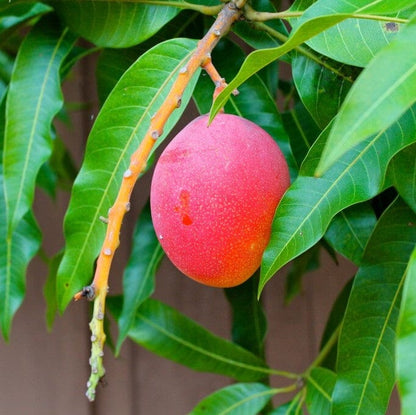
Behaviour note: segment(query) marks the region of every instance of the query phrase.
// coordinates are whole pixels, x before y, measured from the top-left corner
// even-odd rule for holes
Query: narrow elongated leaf
[[[258,275],[252,277],[242,285],[235,287],[226,289],[225,294],[231,306],[233,316],[232,333],[233,341],[258,356],[264,358],[264,341],[267,329],[267,322],[262,305],[257,298]]]
[[[369,203],[361,203],[350,207],[344,210],[334,217],[325,235],[326,241],[338,252],[359,266],[367,242],[373,230],[376,223],[376,216]]]
[[[330,63],[337,72],[330,70],[313,60],[296,52],[292,60],[292,69],[293,79],[297,89],[299,96],[317,124],[321,129],[325,128],[327,125],[337,113],[352,84],[352,82],[355,71],[351,68],[339,65],[334,62],[325,61],[326,64]]]
[[[398,153],[392,160],[389,166],[388,175],[397,190],[401,196],[416,213],[416,144],[412,144]]]
[[[218,96],[213,104],[210,115],[212,119],[219,110],[223,107],[233,91],[254,74],[267,65],[292,50],[297,46],[334,25],[350,17],[353,17],[354,13],[368,14],[375,13],[394,13],[402,8],[409,7],[416,4],[416,0],[405,0],[394,2],[387,0],[382,0],[370,3],[366,0],[356,0],[353,2],[337,2],[335,3],[331,0],[320,0],[313,4],[306,10],[298,21],[298,26],[291,33],[287,41],[279,47],[253,51],[246,59],[236,76],[222,92]]]
[[[416,17],[407,24],[397,36],[395,40],[376,56],[362,73],[354,84],[344,102],[336,119],[316,172],[319,177],[330,165],[347,151],[371,135],[389,126],[405,112],[416,100],[416,50],[413,46],[416,35]],[[396,62],[392,66],[391,62]]]
[[[60,17],[71,30],[99,46],[108,47],[129,47],[140,43],[149,38],[179,13],[180,9],[175,7],[150,5],[139,2],[102,0],[98,1],[86,0],[55,0],[51,2]]]
[[[332,398],[331,398],[336,379],[336,374],[330,370],[318,367],[313,369],[307,377],[307,385],[306,404],[310,415],[330,415],[331,413]]]
[[[408,265],[406,280],[404,284],[402,301],[397,329],[397,347],[396,351],[398,383],[398,387],[401,398],[401,415],[412,415],[416,406],[416,380],[415,376],[416,370],[416,249],[414,249]]]
[[[257,75],[241,86],[238,95],[232,97],[224,108],[226,113],[235,114],[252,121],[267,131],[274,139],[278,144],[284,155],[288,163],[291,177],[295,178],[297,174],[297,166],[291,151],[288,137],[284,129],[282,120],[277,109],[275,101],[264,83],[258,75]],[[231,79],[238,69],[244,58],[242,50],[236,45],[228,41],[223,41],[214,50],[212,56],[218,70],[225,79]],[[211,81],[206,77],[201,77],[194,92],[194,99],[198,108],[201,113],[208,113],[212,99],[213,86]]]
[[[370,199],[383,189],[385,172],[390,159],[400,150],[416,139],[416,116],[412,107],[397,122],[384,132],[371,137],[349,152],[340,160],[321,178],[307,177],[306,174],[312,174],[319,159],[320,152],[325,144],[325,137],[329,129],[328,127],[314,145],[308,155],[301,169],[300,175],[288,190],[282,199],[277,209],[273,224],[270,242],[263,256],[260,290],[279,268],[316,243],[322,237],[334,215],[349,206]]]
[[[134,321],[137,310],[141,303],[153,293],[154,289],[154,277],[159,264],[164,254],[156,236],[153,228],[150,211],[150,206],[146,205],[140,216],[135,229],[133,237],[133,246],[129,261],[125,270],[123,278],[123,288],[124,298],[122,311],[118,321],[119,329],[119,336],[117,344],[117,351],[119,351],[122,343],[127,336],[128,332]]]
[[[223,415],[256,415],[267,403],[275,392],[272,388],[260,383],[246,383],[242,384],[237,384],[228,386],[217,391],[203,399],[188,415],[206,415],[210,414]]]
[[[135,322],[129,332],[129,337],[144,347],[161,356],[198,371],[210,372],[228,376],[240,381],[256,381],[268,374],[269,370],[263,360],[239,346],[214,335],[205,329],[167,305],[152,299],[147,299],[137,311]]]
[[[13,316],[21,304],[24,297],[26,284],[25,275],[28,264],[39,248],[41,236],[32,214],[28,213],[21,219],[12,235],[8,236],[7,228],[6,205],[4,193],[3,167],[0,163],[0,328],[4,339],[7,341],[9,338]],[[4,127],[5,121],[5,106],[3,100],[0,104],[0,156],[3,148]]]
[[[196,41],[185,39],[175,39],[158,45],[141,56],[125,73],[107,99],[95,122],[89,137],[83,166],[74,184],[70,203],[65,220],[64,227],[66,242],[66,251],[58,273],[58,305],[63,310],[75,292],[90,280],[94,261],[97,256],[105,234],[105,227],[99,220],[99,216],[106,216],[116,197],[123,173],[127,169],[131,155],[138,146],[149,126],[151,117],[161,106],[180,70],[186,63],[196,47]],[[164,139],[180,117],[190,99],[197,77],[195,75],[182,97],[182,106],[172,114],[164,129],[164,135],[158,140],[158,144]]]
[[[366,248],[362,266],[355,277],[342,327],[338,345],[337,370],[338,379],[333,394],[333,415],[354,415],[365,414],[384,415],[395,380],[395,366],[394,361],[395,333],[399,310],[401,293],[405,278],[407,264],[416,242],[416,227],[408,225],[415,222],[416,216],[412,211],[401,199],[397,199],[381,217]]]
[[[4,167],[4,181],[7,212],[8,232],[9,236],[20,222],[21,218],[29,209],[33,201],[36,178],[40,168],[51,153],[52,148],[51,137],[51,124],[54,117],[62,105],[62,96],[59,72],[61,64],[72,47],[75,38],[66,29],[62,29],[56,25],[56,20],[46,15],[24,40],[21,46],[17,57],[8,92],[6,106],[5,140],[3,157]]]

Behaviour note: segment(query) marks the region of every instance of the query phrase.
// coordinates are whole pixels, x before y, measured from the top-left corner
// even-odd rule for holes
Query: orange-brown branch
[[[208,63],[209,71],[213,72],[210,56],[211,52],[222,36],[228,32],[231,26],[241,15],[240,9],[232,2],[225,4],[211,28],[198,44],[197,48],[190,58],[187,64],[181,70],[166,99],[151,121],[150,127],[138,148],[131,157],[129,168],[124,173],[120,189],[114,204],[109,212],[106,236],[98,259],[94,278],[91,285],[76,295],[75,300],[85,295],[90,299],[94,298],[94,313],[90,324],[92,345],[91,352],[91,375],[88,385],[87,396],[92,401],[95,396],[95,388],[99,380],[104,374],[102,363],[103,348],[105,340],[103,321],[108,284],[109,273],[114,254],[119,245],[119,237],[121,225],[125,214],[130,208],[130,197],[135,184],[140,175],[144,170],[150,153],[156,140],[162,135],[164,126],[169,117],[176,108],[180,106],[182,96],[185,89],[198,68]],[[240,2],[239,7],[244,4]]]

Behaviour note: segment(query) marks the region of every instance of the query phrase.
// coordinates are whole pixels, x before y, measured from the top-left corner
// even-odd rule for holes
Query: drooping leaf
[[[261,383],[240,383],[231,385],[216,391],[199,402],[197,406],[188,415],[206,415],[210,414],[225,415],[256,415],[268,402],[275,392],[273,389]]]
[[[388,404],[389,398],[395,382],[395,364],[394,359],[396,338],[395,333],[398,317],[401,293],[405,279],[407,263],[415,245],[416,237],[416,227],[408,224],[416,222],[416,215],[399,197],[381,216],[367,246],[361,266],[354,280],[338,343],[337,370],[337,380],[333,394],[333,415],[356,415],[363,414],[384,415]]]
[[[369,203],[361,203],[352,206],[340,212],[332,221],[325,235],[326,241],[338,252],[359,266],[367,242],[373,230],[376,223],[376,216]]]
[[[416,213],[416,144],[412,144],[401,151],[393,158],[389,166],[388,175],[397,191],[398,191],[400,195]]]
[[[337,113],[352,84],[353,78],[357,71],[344,65],[341,65],[321,57],[324,64],[331,65],[331,70],[319,63],[303,55],[297,53],[293,55],[292,64],[292,69],[293,79],[297,89],[299,96],[303,103],[310,113],[317,124],[321,129],[325,128],[332,119]]]
[[[242,86],[239,90],[239,95],[231,97],[224,109],[226,113],[235,114],[254,122],[268,132],[278,144],[284,155],[288,163],[290,172],[292,178],[296,177],[297,173],[297,168],[290,148],[289,139],[283,127],[282,121],[273,98],[270,94],[266,86],[259,76],[256,75]],[[228,41],[222,41],[214,50],[212,54],[212,58],[219,72],[226,80],[231,79],[238,69],[239,65],[244,60],[244,55],[241,49],[236,45]],[[209,77],[201,77],[194,92],[194,99],[201,114],[208,112],[212,101],[212,95],[214,87]]]
[[[56,278],[57,272],[60,262],[62,258],[63,252],[61,251],[51,258],[48,264],[49,271],[47,279],[43,290],[43,294],[47,305],[45,314],[47,327],[51,331],[57,312],[58,312],[56,292]]]
[[[355,148],[350,151],[340,160],[321,178],[305,176],[312,174],[319,159],[329,128],[325,129],[310,151],[300,171],[300,175],[288,190],[282,199],[277,209],[273,224],[270,242],[263,256],[260,290],[264,287],[265,283],[285,264],[316,243],[322,237],[334,215],[349,206],[370,199],[383,189],[385,172],[390,159],[400,150],[416,139],[416,116],[412,107],[398,121],[385,131],[369,138]]]
[[[270,372],[263,360],[237,345],[214,335],[196,323],[172,308],[162,303],[152,299],[148,299],[140,307],[136,315],[136,319],[129,332],[129,336],[136,342],[154,353],[195,370],[220,374],[231,377],[239,381],[255,381],[261,379]]]
[[[243,284],[236,287],[225,289],[226,296],[231,306],[233,318],[232,331],[232,337],[234,342],[260,357],[264,359],[264,342],[267,329],[267,323],[263,308],[257,297],[258,276],[253,276]]]
[[[415,376],[416,368],[416,249],[414,249],[408,265],[406,279],[404,284],[402,300],[397,328],[396,364],[398,380],[398,387],[401,400],[401,415],[409,415],[413,414],[416,403],[416,380]],[[407,225],[415,227],[415,223]]]
[[[179,8],[169,6],[169,2],[165,1],[167,6],[146,4],[139,1],[134,2],[103,0],[98,1],[86,0],[53,0],[51,2],[60,17],[71,30],[95,44],[104,47],[128,47],[141,43],[153,35],[180,12]]]
[[[117,351],[119,351],[122,343],[127,336],[128,332],[134,321],[137,310],[141,303],[149,297],[154,292],[154,277],[159,264],[164,254],[153,229],[150,211],[150,206],[146,205],[140,216],[133,234],[133,245],[131,255],[123,276],[123,289],[124,297],[122,311],[118,320],[119,332],[119,337],[117,343]]]
[[[316,171],[317,176],[321,175],[332,164],[347,151],[361,142],[369,136],[386,128],[399,118],[416,100],[416,50],[413,46],[416,35],[416,16],[400,32],[395,39],[374,58],[361,74],[349,92],[341,108],[335,121]]]
[[[0,163],[0,328],[4,339],[8,341],[10,334],[11,326],[14,315],[21,304],[25,295],[26,285],[26,271],[28,264],[39,248],[41,236],[39,230],[31,212],[28,212],[20,221],[17,225],[15,231],[9,236],[7,230],[7,212],[4,189],[3,171],[3,167]],[[3,151],[3,143],[5,120],[5,104],[4,99],[0,104],[0,157]]]
[[[62,96],[59,72],[62,62],[72,46],[75,39],[66,29],[62,30],[51,16],[45,16],[27,36],[20,47],[11,79],[6,104],[5,140],[3,157],[4,163],[4,181],[7,212],[8,234],[10,235],[17,226],[21,219],[30,208],[33,200],[36,179],[39,169],[51,153],[52,146],[51,139],[51,124],[54,117],[62,105]]]
[[[331,415],[331,409],[332,401],[331,397],[336,380],[336,374],[328,369],[317,367],[311,370],[306,379],[307,384],[306,386],[307,392],[305,401],[310,415]]]
[[[416,0],[403,0],[395,2],[388,0],[384,0],[368,3],[368,0],[357,0],[353,2],[338,2],[334,3],[333,0],[320,0],[309,7],[298,21],[298,26],[291,33],[287,41],[279,47],[253,51],[246,59],[236,76],[222,92],[218,96],[213,104],[210,113],[211,120],[222,107],[223,107],[233,91],[254,74],[267,65],[282,56],[309,39],[349,17],[353,17],[354,13],[367,14],[383,13],[384,14],[393,13],[404,8],[416,4]]]
[[[196,41],[185,39],[175,39],[158,45],[141,56],[124,74],[104,104],[94,124],[88,140],[83,166],[74,184],[70,204],[65,218],[64,227],[66,242],[66,251],[58,273],[58,306],[63,310],[75,292],[90,281],[94,261],[98,254],[105,235],[105,227],[99,220],[99,216],[106,216],[109,209],[114,202],[123,173],[127,169],[131,155],[138,146],[150,124],[151,117],[161,106],[180,70],[186,63],[196,47]],[[195,74],[182,97],[182,106],[172,114],[164,129],[164,133],[158,141],[157,145],[164,139],[180,117],[190,99],[197,78]]]

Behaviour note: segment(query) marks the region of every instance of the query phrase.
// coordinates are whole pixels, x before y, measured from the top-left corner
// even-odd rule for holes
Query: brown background
[[[0,414],[27,415],[111,415],[182,415],[188,413],[199,400],[216,389],[229,384],[229,380],[220,376],[195,372],[154,355],[128,341],[124,344],[120,358],[115,359],[107,348],[105,358],[107,386],[98,390],[96,403],[89,403],[85,397],[85,384],[89,375],[88,359],[89,355],[88,304],[81,302],[70,304],[63,316],[58,317],[51,333],[46,332],[45,317],[45,303],[42,292],[47,273],[45,265],[36,259],[29,267],[27,282],[27,296],[14,321],[10,343],[6,344],[0,339]],[[354,274],[356,267],[341,258],[339,267],[330,259],[323,255],[321,269],[305,276],[303,293],[288,306],[283,305],[284,269],[266,286],[263,296],[269,322],[269,330],[267,340],[267,360],[272,367],[301,373],[315,358],[328,313],[338,292]],[[222,290],[202,286],[183,276],[165,259],[157,276],[156,297],[175,307],[217,334],[229,338],[230,326],[229,309]],[[79,64],[72,79],[65,86],[67,99],[74,102],[89,102],[90,108],[72,114],[73,127],[58,127],[76,161],[80,164],[85,141],[97,111],[93,77],[94,59],[86,59]],[[68,200],[67,194],[60,194],[54,203],[39,191],[35,204],[37,218],[44,232],[44,248],[51,255],[57,252],[63,244],[62,219]],[[111,293],[120,292],[122,270],[129,253],[129,237],[136,217],[147,196],[150,174],[136,186],[132,210],[124,222],[121,246],[117,253],[110,281]],[[400,414],[395,395],[388,415]],[[285,385],[284,381],[273,379],[273,385]],[[276,399],[280,402],[288,401],[289,395]],[[193,117],[192,107],[186,117]]]

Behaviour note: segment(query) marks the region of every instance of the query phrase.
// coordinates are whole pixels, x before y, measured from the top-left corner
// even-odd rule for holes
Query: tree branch
[[[221,37],[227,33],[234,22],[240,18],[244,0],[237,3],[230,2],[224,5],[217,18],[207,33],[201,40],[188,62],[181,70],[166,99],[151,121],[149,129],[137,149],[131,157],[130,164],[123,177],[120,189],[114,204],[109,211],[107,222],[107,231],[97,263],[95,274],[92,284],[74,296],[76,300],[82,297],[86,297],[94,301],[93,317],[90,323],[92,345],[90,362],[91,368],[91,375],[87,385],[87,396],[90,400],[94,400],[96,387],[100,379],[104,374],[103,360],[105,337],[103,323],[108,285],[109,273],[114,254],[119,245],[119,237],[121,225],[125,214],[130,208],[130,197],[134,186],[141,173],[145,170],[148,157],[157,139],[161,136],[166,122],[174,110],[180,106],[182,94],[196,71],[200,66],[207,65],[210,60],[210,53],[217,44]]]

